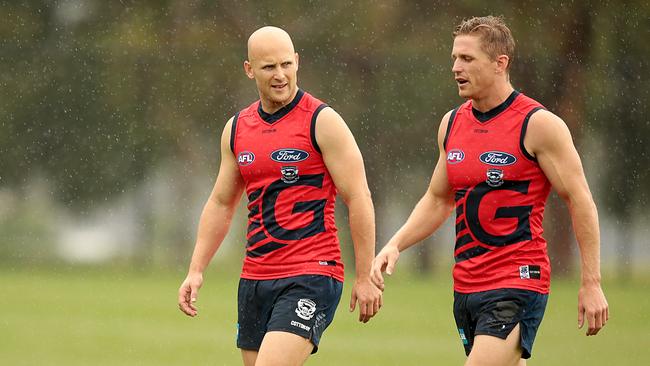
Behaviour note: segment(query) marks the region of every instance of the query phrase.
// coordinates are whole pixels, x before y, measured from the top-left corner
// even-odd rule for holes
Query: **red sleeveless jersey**
[[[273,114],[268,114],[263,111],[259,100],[235,115],[233,119],[231,135],[231,148],[237,160],[248,198],[248,227],[246,251],[241,278],[259,280],[274,279],[307,274],[329,275],[343,282],[344,274],[334,216],[336,188],[325,165],[315,138],[315,124],[317,115],[327,105],[299,89],[297,95],[291,103]]]
[[[456,209],[456,240],[454,252],[455,263],[453,273],[455,292],[470,293],[501,288],[520,288],[548,294],[550,283],[550,265],[542,225],[544,208],[550,189],[550,183],[534,158],[525,150],[523,142],[529,119],[533,113],[542,108],[541,104],[515,90],[503,104],[488,112],[482,113],[472,108],[472,102],[468,101],[452,112],[444,141],[444,147],[447,154],[446,165],[449,183],[455,193]]]

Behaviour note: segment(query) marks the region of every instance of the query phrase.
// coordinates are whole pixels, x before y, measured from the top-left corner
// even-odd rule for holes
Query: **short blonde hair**
[[[505,23],[502,16],[497,17],[493,16],[486,16],[484,17],[474,17],[464,20],[458,25],[453,33],[454,38],[461,35],[475,35],[480,37],[482,50],[487,53],[492,60],[496,60],[499,55],[507,55],[509,58],[508,68],[512,63],[514,58],[515,42],[511,32]]]

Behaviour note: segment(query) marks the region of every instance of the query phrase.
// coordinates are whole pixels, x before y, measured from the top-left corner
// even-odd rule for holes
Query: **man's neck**
[[[486,93],[484,97],[476,99],[472,98],[472,107],[477,110],[481,112],[487,112],[495,108],[504,102],[512,93],[515,90],[509,82],[501,85]]]
[[[265,112],[269,114],[273,114],[285,106],[289,104],[293,101],[296,96],[298,92],[297,86],[289,98],[282,102],[274,102],[270,100],[266,99],[262,97],[260,98],[262,109]]]

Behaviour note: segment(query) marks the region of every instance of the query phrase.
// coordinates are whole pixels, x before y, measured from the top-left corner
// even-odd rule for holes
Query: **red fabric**
[[[550,189],[550,183],[535,160],[521,151],[522,126],[527,115],[535,108],[542,107],[539,103],[519,93],[506,109],[484,122],[480,122],[472,112],[472,102],[468,101],[459,107],[447,136],[446,144],[448,180],[456,195],[456,246],[454,252],[456,262],[453,271],[455,292],[469,293],[502,288],[521,288],[548,294],[550,283],[550,265],[542,225],[544,208]],[[539,265],[539,279],[535,272]],[[493,169],[490,179],[487,172]]]
[[[314,113],[323,103],[307,93],[300,91],[294,101],[300,100],[284,116],[271,124],[261,118],[258,110],[260,101],[255,102],[238,114],[233,134],[233,151],[238,161],[240,172],[245,182],[249,212],[246,256],[244,260],[241,278],[262,280],[281,278],[306,274],[318,274],[329,275],[343,282],[344,273],[335,223],[334,212],[336,189],[322,158],[312,142],[311,124]],[[282,168],[290,170],[283,176]],[[297,168],[297,181],[293,174]]]

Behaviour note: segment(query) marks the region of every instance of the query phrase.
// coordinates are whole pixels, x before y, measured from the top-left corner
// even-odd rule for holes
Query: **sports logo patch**
[[[519,267],[520,277],[522,279],[541,279],[541,271],[540,266],[536,265],[525,265]]]
[[[316,310],[316,303],[309,299],[300,299],[297,303],[297,307],[295,310],[296,314],[302,319],[309,320],[313,317]]]
[[[459,149],[453,149],[448,152],[447,157],[447,162],[450,164],[456,164],[462,162],[464,159],[465,155],[463,151]]]
[[[518,160],[515,156],[505,152],[495,151],[490,151],[480,154],[479,160],[485,164],[496,166],[506,166],[514,164]]]
[[[243,151],[238,154],[237,160],[239,165],[242,166],[247,166],[251,164],[252,164],[255,159],[255,155],[251,152],[247,151]]]
[[[306,160],[309,156],[308,152],[298,149],[290,149],[286,148],[282,149],[276,150],[271,153],[270,158],[274,161],[282,163],[291,162],[298,162]]]
[[[497,187],[501,186],[504,182],[503,180],[504,174],[503,170],[497,169],[488,169],[486,173],[487,177],[486,182],[490,187]]]
[[[282,176],[281,179],[284,183],[291,184],[296,182],[299,180],[298,169],[296,166],[284,166],[282,167],[281,168],[281,172]]]

